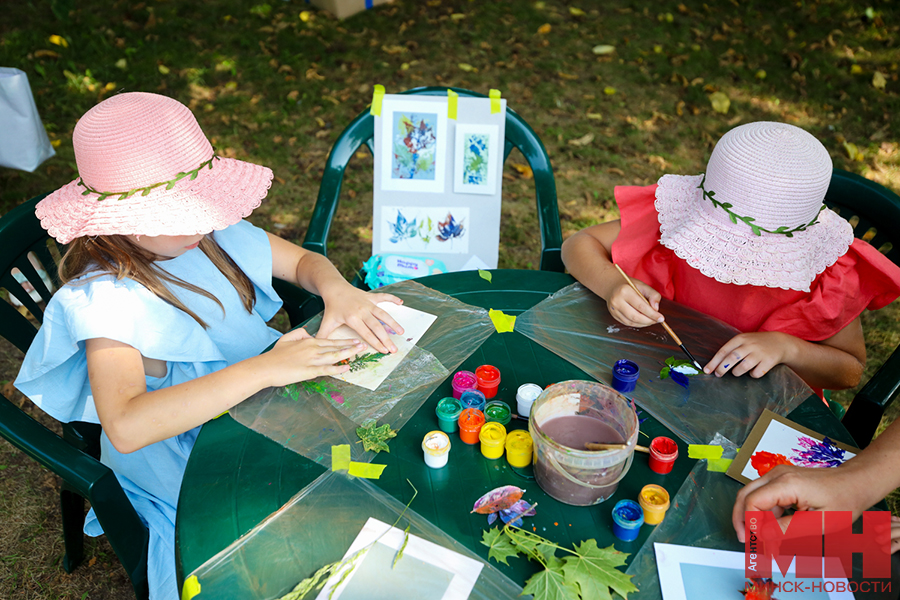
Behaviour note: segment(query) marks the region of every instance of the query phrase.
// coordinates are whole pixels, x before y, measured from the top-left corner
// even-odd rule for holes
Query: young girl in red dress
[[[645,327],[665,320],[658,310],[662,296],[727,322],[742,332],[719,349],[703,368],[705,373],[763,376],[777,364],[787,364],[813,388],[842,389],[858,385],[865,364],[866,352],[859,316],[864,309],[879,309],[900,296],[900,269],[866,242],[854,238],[850,224],[822,204],[832,175],[832,162],[824,146],[814,136],[795,126],[768,121],[742,125],[724,134],[714,149],[703,176],[664,175],[655,186],[615,188],[621,219],[589,227],[568,238],[562,247],[563,259],[571,275],[606,300],[611,315],[626,326]],[[643,301],[614,268],[615,262],[628,274],[650,302]]]

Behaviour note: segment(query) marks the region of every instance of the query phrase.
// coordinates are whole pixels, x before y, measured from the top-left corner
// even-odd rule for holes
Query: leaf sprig
[[[704,197],[712,202],[715,206],[724,210],[729,216],[732,223],[737,225],[738,219],[750,227],[754,235],[760,236],[762,232],[784,235],[790,238],[797,232],[803,231],[817,223],[820,214],[826,207],[823,203],[816,215],[809,223],[800,225],[791,229],[786,226],[781,226],[773,230],[766,229],[756,224],[754,217],[743,216],[739,215],[730,209],[734,206],[727,202],[720,202],[714,198],[715,192],[706,190],[705,186],[705,173],[698,188],[702,190]]]
[[[356,443],[362,443],[365,451],[372,451],[378,453],[382,451],[389,452],[388,440],[396,437],[397,432],[391,429],[390,425],[386,424],[376,427],[376,420],[371,420],[364,423],[362,427],[357,428],[356,432],[361,441]]]
[[[143,196],[149,195],[153,189],[166,185],[166,190],[171,190],[178,182],[187,177],[191,180],[195,180],[202,169],[206,168],[213,169],[213,160],[218,160],[221,158],[214,154],[212,158],[204,162],[198,168],[188,171],[178,173],[174,179],[168,181],[156,183],[142,188],[137,188],[122,192],[104,192],[96,190],[90,187],[79,177],[77,185],[86,188],[82,195],[99,194],[98,201],[102,201],[111,196],[119,196],[119,200],[127,199],[138,192]]]
[[[522,554],[528,559],[538,561],[545,569],[527,579],[523,594],[532,594],[535,600],[611,600],[611,590],[627,599],[627,593],[639,591],[631,581],[631,576],[616,568],[625,564],[627,554],[619,552],[611,545],[606,548],[599,548],[595,539],[584,540],[572,549],[562,547],[536,534],[507,525],[503,529],[493,528],[483,532],[482,544],[489,548],[488,558],[508,565],[507,559]],[[558,549],[569,554],[561,558],[555,555]]]

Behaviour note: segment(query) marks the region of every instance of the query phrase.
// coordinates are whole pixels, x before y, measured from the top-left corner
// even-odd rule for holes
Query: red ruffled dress
[[[726,284],[707,277],[660,243],[660,229],[655,204],[656,184],[647,187],[623,186],[615,187],[615,196],[621,215],[621,230],[612,247],[612,258],[627,273],[653,287],[663,296],[726,322],[743,332],[778,331],[812,342],[828,339],[843,329],[866,309],[875,310],[884,307],[900,295],[900,268],[866,242],[855,238],[847,252],[810,284],[810,292],[746,285]]]

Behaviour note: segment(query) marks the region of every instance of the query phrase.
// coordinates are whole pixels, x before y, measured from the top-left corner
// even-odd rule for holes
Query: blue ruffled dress
[[[208,374],[260,353],[281,335],[266,325],[282,304],[272,285],[272,254],[266,233],[245,221],[214,233],[214,238],[254,283],[257,301],[251,314],[245,309],[235,288],[198,248],[176,258],[158,263],[165,271],[214,294],[225,306],[225,312],[212,300],[174,285],[171,289],[179,299],[209,325],[205,330],[190,316],[166,303],[135,281],[104,275],[91,279],[84,277],[62,287],[49,302],[41,328],[27,353],[15,386],[56,420],[99,423],[88,378],[84,340],[103,337],[128,344],[139,350],[144,357],[165,361],[168,369],[164,378],[146,377],[147,391],[169,387]],[[148,574],[151,600],[174,600],[179,597],[175,574],[174,532],[177,501],[186,464],[200,427],[129,454],[118,453],[104,433],[101,438],[101,461],[114,471],[124,490],[150,531]],[[85,525],[85,534],[99,536],[103,531],[91,510]]]

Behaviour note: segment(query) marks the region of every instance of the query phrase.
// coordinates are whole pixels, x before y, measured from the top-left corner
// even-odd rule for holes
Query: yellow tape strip
[[[491,113],[494,114],[501,112],[501,94],[500,90],[494,89],[490,89],[489,93],[489,97],[491,101]]]
[[[498,333],[513,332],[516,320],[516,316],[508,315],[499,310],[489,309],[489,316],[493,323]]]
[[[372,479],[379,479],[386,466],[387,465],[378,464],[355,462],[350,462],[349,467],[349,474],[358,477]]]
[[[190,600],[201,593],[201,586],[196,576],[190,576],[184,583],[181,598],[181,600]]]
[[[689,458],[698,459],[720,459],[723,453],[723,449],[721,446],[713,445],[700,445],[692,444],[688,446],[688,454]]]
[[[708,459],[707,470],[711,472],[726,472],[730,466],[734,459],[717,458],[719,459]]]
[[[458,105],[458,94],[452,90],[448,89],[447,91],[448,101],[448,118],[455,120],[457,119]]]
[[[335,445],[331,447],[332,459],[332,471],[345,470],[349,469],[351,461],[351,449],[349,445],[346,444],[342,445]]]
[[[385,87],[377,83],[374,88],[372,103],[370,113],[375,116],[381,116],[383,99],[385,94]]]

